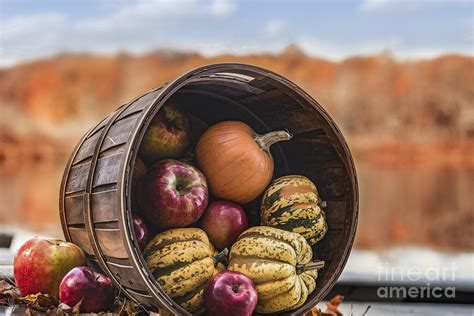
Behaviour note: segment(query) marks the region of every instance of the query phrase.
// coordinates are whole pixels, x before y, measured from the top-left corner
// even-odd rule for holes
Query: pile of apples
[[[83,251],[77,246],[71,243],[54,239],[32,238],[21,246],[14,259],[14,275],[16,285],[23,296],[40,293],[49,295],[58,299],[67,306],[74,307],[80,303],[79,310],[84,313],[106,311],[110,309],[115,301],[116,292],[111,280],[105,276],[92,270],[86,266],[86,260]]]

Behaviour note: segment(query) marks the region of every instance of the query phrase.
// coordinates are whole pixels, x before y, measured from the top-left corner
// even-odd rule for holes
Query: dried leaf
[[[27,304],[28,307],[31,308],[44,312],[56,307],[59,303],[57,299],[47,294],[38,293],[36,294],[31,294],[21,298],[20,299],[23,303]]]
[[[58,306],[58,310],[64,311],[66,313],[71,313],[72,311],[72,307],[64,303],[60,303]]]
[[[341,295],[337,295],[330,300],[330,304],[335,306],[337,307],[343,302],[344,298],[345,297]]]
[[[83,298],[72,307],[72,311],[70,311],[74,314],[76,314],[80,313],[80,308],[82,304]]]
[[[60,303],[58,306],[58,310],[68,314],[78,314],[80,313],[80,309],[83,299],[81,299],[81,300],[74,305],[75,306],[70,306],[64,303]]]
[[[118,296],[110,312],[106,311],[95,313],[84,313],[80,314],[80,308],[82,300],[73,306],[58,302],[57,299],[46,294],[39,293],[22,297],[17,287],[6,280],[0,280],[0,305],[4,305],[8,306],[16,304],[25,308],[24,313],[32,316],[45,315],[74,315],[78,314],[86,316],[88,315],[93,316],[136,315],[142,315],[144,310],[141,306],[122,296]]]
[[[305,316],[321,316],[322,314],[320,309],[315,306],[312,310],[305,314]]]
[[[333,313],[323,312],[318,308],[316,307],[314,307],[311,311],[305,314],[305,316],[334,316],[334,314]]]
[[[15,304],[20,297],[22,295],[17,287],[6,280],[0,280],[0,305],[7,305],[7,306]]]
[[[137,315],[144,310],[137,304],[131,300],[128,299],[123,297],[119,297],[115,302],[113,306],[112,311],[115,315]]]
[[[329,315],[333,315],[340,316],[344,315],[339,311],[339,306],[343,301],[345,296],[337,295],[331,299],[329,303],[327,303],[327,308],[325,312],[326,313]]]

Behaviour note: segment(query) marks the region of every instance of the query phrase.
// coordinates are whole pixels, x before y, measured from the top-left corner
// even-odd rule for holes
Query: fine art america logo
[[[398,282],[406,284],[413,283],[415,286],[382,286],[377,289],[377,296],[381,298],[395,298],[404,299],[408,298],[415,299],[430,299],[455,298],[455,286],[437,286],[431,285],[440,283],[449,284],[454,284],[455,280],[455,274],[457,267],[454,262],[447,266],[435,266],[424,269],[415,266],[403,269],[399,267],[390,266],[386,263],[378,266],[378,280],[382,283],[394,284]]]

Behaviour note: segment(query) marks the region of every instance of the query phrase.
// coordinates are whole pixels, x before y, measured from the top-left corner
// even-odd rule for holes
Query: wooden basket
[[[163,315],[190,315],[163,292],[148,269],[137,244],[132,222],[132,173],[139,146],[149,123],[164,103],[171,97],[183,105],[195,122],[194,127],[199,129],[223,120],[240,120],[250,124],[258,134],[284,128],[294,135],[291,141],[278,143],[271,148],[275,164],[275,177],[290,174],[303,174],[316,183],[321,196],[327,203],[326,211],[329,230],[325,238],[314,247],[314,258],[326,261],[326,267],[320,271],[315,290],[302,307],[287,314],[300,315],[308,311],[328,293],[341,273],[351,250],[356,229],[358,212],[358,189],[356,173],[351,155],[343,136],[331,118],[319,104],[300,88],[283,77],[265,69],[243,64],[213,64],[196,69],[119,107],[83,137],[72,154],[66,167],[60,191],[60,214],[64,233],[67,240],[78,245],[86,252],[89,264],[107,274],[121,291],[148,310],[158,311]],[[259,224],[259,200],[245,206],[251,225]]]

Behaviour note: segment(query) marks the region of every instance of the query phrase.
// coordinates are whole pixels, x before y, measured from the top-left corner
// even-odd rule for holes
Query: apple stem
[[[269,151],[270,146],[271,146],[277,142],[291,140],[292,136],[289,132],[285,131],[272,131],[274,132],[270,132],[263,135],[257,135],[255,136],[255,140],[261,149],[266,150],[264,151]]]
[[[326,262],[322,261],[317,260],[319,261],[314,261],[307,264],[298,264],[296,265],[297,273],[300,274],[306,271],[311,270],[318,270],[324,268]]]
[[[222,249],[217,255],[213,257],[214,264],[216,267],[219,262],[220,262],[228,255],[229,251],[227,248]]]

